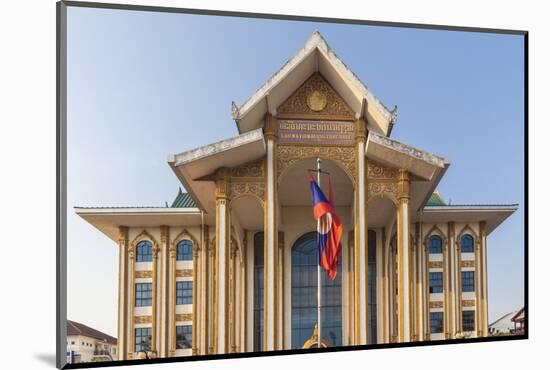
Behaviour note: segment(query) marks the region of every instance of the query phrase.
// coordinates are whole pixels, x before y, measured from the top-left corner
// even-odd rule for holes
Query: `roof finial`
[[[235,102],[233,100],[231,104],[232,115],[233,119],[237,119],[239,115],[239,109]]]

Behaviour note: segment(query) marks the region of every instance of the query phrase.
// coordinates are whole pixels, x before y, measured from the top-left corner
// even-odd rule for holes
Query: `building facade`
[[[334,346],[421,341],[487,336],[487,236],[517,209],[517,205],[448,205],[435,190],[450,164],[446,159],[389,138],[396,119],[396,109],[388,110],[340,60],[319,33],[314,33],[303,47],[240,107],[232,103],[238,136],[169,157],[168,164],[188,192],[180,192],[171,207],[111,208],[76,208],[77,213],[117,243],[119,250],[119,282],[118,341],[121,360],[136,358],[147,352],[160,357],[304,348],[317,333],[315,224],[313,220],[307,174],[320,158],[323,171],[330,173],[337,211],[344,228],[341,259],[337,277],[333,281],[322,278],[322,345]],[[321,178],[321,185],[326,187],[327,178]]]
[[[83,324],[71,320],[67,320],[67,363],[74,363],[98,361],[112,361],[118,359],[117,339],[111,336]]]

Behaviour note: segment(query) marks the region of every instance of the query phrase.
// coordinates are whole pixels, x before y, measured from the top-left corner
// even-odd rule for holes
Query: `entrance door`
[[[317,319],[317,256],[316,231],[305,234],[296,241],[292,249],[292,286],[291,290],[292,314],[291,326],[292,330],[292,349],[301,348],[308,339],[312,336]],[[323,269],[321,282],[322,288],[321,317],[322,324],[321,331],[322,338],[329,342],[331,346],[342,346],[342,314],[341,291],[341,259],[340,259],[337,277],[331,281]]]

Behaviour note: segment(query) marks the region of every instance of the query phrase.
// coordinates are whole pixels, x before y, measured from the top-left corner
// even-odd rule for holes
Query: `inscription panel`
[[[278,127],[278,143],[287,144],[337,145],[352,146],[355,144],[355,132],[354,123],[350,121],[296,120],[280,120]]]

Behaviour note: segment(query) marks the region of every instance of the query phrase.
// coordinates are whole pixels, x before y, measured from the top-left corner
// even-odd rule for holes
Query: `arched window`
[[[291,293],[292,313],[292,339],[291,344],[293,349],[301,348],[308,339],[312,336],[314,327],[317,322],[317,268],[318,264],[316,232],[312,232],[304,235],[295,242],[292,251],[292,289]],[[321,336],[329,341],[332,346],[342,346],[341,271],[341,258],[335,280],[331,280],[323,269],[321,277],[322,293],[321,311],[322,329]]]
[[[145,240],[139,242],[136,247],[136,261],[139,262],[148,262],[152,261],[152,245],[150,241]]]
[[[259,232],[254,235],[254,274],[253,278],[254,288],[254,322],[253,339],[254,351],[263,351],[263,333],[264,327],[263,323],[264,307],[264,248],[264,232]]]
[[[176,259],[179,260],[188,261],[193,259],[193,245],[192,241],[188,240],[181,240],[177,245],[177,254]]]
[[[437,254],[441,254],[442,252],[442,240],[440,236],[436,235],[432,235],[429,240],[429,253]]]
[[[468,234],[466,234],[462,236],[461,241],[461,252],[464,253],[473,253],[474,251],[474,240],[472,236]]]

